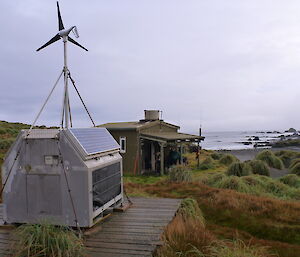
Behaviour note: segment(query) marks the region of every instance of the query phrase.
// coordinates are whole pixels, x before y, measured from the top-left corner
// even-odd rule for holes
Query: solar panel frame
[[[90,155],[100,154],[101,153],[120,149],[119,145],[106,128],[70,128],[69,131],[74,138],[81,147],[85,153],[85,154],[89,156]]]

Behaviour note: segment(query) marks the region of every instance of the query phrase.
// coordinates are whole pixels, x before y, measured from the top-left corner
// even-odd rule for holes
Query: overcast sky
[[[77,25],[80,37],[76,40],[89,49],[89,53],[69,43],[69,68],[84,99],[97,124],[108,122],[137,120],[143,118],[143,109],[158,109],[163,111],[163,119],[181,126],[181,131],[196,132],[201,122],[204,131],[243,130],[280,130],[292,127],[300,128],[299,108],[300,88],[300,1],[252,0],[180,0],[91,0],[87,1],[61,0],[60,7],[65,27]],[[31,123],[41,106],[62,69],[63,63],[63,42],[59,41],[39,52],[34,51],[56,34],[58,29],[56,7],[56,0],[0,0],[0,7],[0,75],[1,79],[0,120],[15,121]],[[59,125],[63,85],[61,81],[38,123],[49,125]],[[80,127],[91,126],[74,91],[70,87],[74,126]]]

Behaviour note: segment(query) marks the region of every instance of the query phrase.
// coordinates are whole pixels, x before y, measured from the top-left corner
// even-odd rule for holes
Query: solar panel
[[[117,149],[121,148],[120,147],[113,137],[111,135],[106,128],[71,128],[69,130],[74,137],[85,151],[87,155],[97,154],[99,153]]]

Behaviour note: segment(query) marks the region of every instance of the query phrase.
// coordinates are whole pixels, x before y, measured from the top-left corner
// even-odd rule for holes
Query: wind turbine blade
[[[60,12],[59,4],[57,0],[57,7],[58,17],[58,21],[59,31],[64,29],[64,27]]]
[[[60,40],[60,36],[58,34],[56,35],[46,43],[42,46],[35,51],[38,51],[42,49],[55,42],[59,40]]]
[[[75,40],[68,36],[68,40],[72,43],[82,48],[87,51],[88,51],[88,50],[77,42]]]

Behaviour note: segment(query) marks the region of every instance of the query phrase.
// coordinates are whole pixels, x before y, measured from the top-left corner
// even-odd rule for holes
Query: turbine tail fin
[[[46,43],[36,50],[36,51],[40,51],[42,49],[55,42],[59,40],[60,40],[60,36],[58,34],[56,35]]]
[[[69,41],[74,44],[80,47],[86,51],[88,51],[88,49],[87,49],[81,45],[73,39],[72,38],[68,36],[68,41]]]

